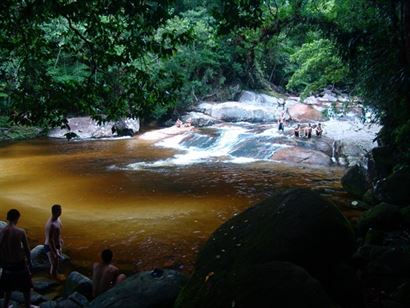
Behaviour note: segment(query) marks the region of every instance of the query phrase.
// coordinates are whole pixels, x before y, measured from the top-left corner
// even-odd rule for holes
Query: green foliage
[[[291,57],[291,61],[295,63],[297,68],[289,80],[287,88],[301,93],[302,97],[306,97],[311,94],[330,85],[336,86],[344,83],[348,72],[346,66],[344,66],[334,46],[329,40],[323,39],[318,39],[311,42],[303,44],[300,49],[295,52]]]

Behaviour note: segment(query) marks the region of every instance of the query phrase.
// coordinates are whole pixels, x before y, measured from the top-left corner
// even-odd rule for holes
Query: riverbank
[[[9,118],[6,116],[0,116],[0,142],[7,141],[15,141],[19,140],[32,139],[38,137],[47,135],[42,128],[35,127],[18,125],[14,125],[9,122]]]

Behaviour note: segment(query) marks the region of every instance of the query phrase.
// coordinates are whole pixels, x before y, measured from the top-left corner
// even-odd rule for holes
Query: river
[[[99,252],[106,247],[114,251],[116,264],[126,270],[143,270],[155,267],[174,267],[189,272],[192,268],[195,257],[200,247],[214,230],[226,220],[273,193],[278,189],[290,187],[303,187],[315,189],[335,201],[346,215],[354,217],[356,213],[343,206],[348,200],[340,185],[340,178],[345,170],[339,167],[313,168],[277,163],[263,159],[247,160],[242,157],[231,160],[214,158],[227,155],[221,140],[232,142],[232,129],[229,136],[204,130],[203,135],[189,138],[178,136],[168,139],[167,143],[191,144],[199,143],[207,145],[187,155],[183,148],[160,144],[157,139],[145,136],[121,140],[73,141],[50,139],[40,139],[0,144],[0,217],[4,219],[7,209],[16,208],[22,212],[20,226],[26,229],[32,245],[43,243],[43,227],[49,215],[51,205],[58,202],[63,208],[63,232],[65,252],[69,255],[76,266],[87,267],[98,258]],[[211,148],[223,152],[218,156],[203,156],[204,151],[209,153]],[[220,140],[211,146],[211,140]]]

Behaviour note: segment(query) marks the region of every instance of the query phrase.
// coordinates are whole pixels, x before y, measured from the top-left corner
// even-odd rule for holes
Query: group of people
[[[315,129],[316,135],[317,137],[321,137],[323,133],[323,129],[321,123],[318,123],[314,128],[309,122],[308,126],[302,127],[299,123],[294,129],[294,136],[297,138],[302,137],[310,139],[312,137],[312,133],[313,129]],[[282,113],[280,117],[278,119],[278,130],[284,132],[285,123],[286,119],[285,117],[285,113]]]
[[[192,120],[191,118],[187,119],[188,120],[184,123],[178,118],[176,121],[175,126],[178,128],[187,127],[189,127],[187,128],[192,127]]]
[[[302,137],[310,139],[312,137],[312,133],[313,129],[312,125],[309,123],[308,126],[306,126],[302,128],[300,124],[297,124],[296,128],[294,128],[294,136],[297,138]],[[318,123],[315,128],[316,135],[317,137],[321,137],[323,132],[323,129],[321,123]]]
[[[24,294],[25,307],[36,307],[31,304],[31,290],[33,286],[31,275],[32,269],[32,264],[30,248],[25,231],[17,226],[20,216],[19,210],[12,209],[7,212],[7,218],[8,224],[0,232],[0,266],[1,270],[0,285],[0,290],[4,291],[3,307],[8,308],[12,291],[19,290]],[[45,236],[44,249],[50,262],[50,268],[49,273],[51,277],[57,280],[62,280],[63,276],[58,274],[60,261],[63,257],[62,250],[63,242],[61,234],[62,225],[61,221],[62,207],[56,203],[51,209],[51,215],[45,226]],[[97,296],[110,288],[126,279],[125,275],[120,273],[119,269],[112,264],[113,254],[111,250],[107,249],[101,252],[101,261],[93,265],[93,297]]]

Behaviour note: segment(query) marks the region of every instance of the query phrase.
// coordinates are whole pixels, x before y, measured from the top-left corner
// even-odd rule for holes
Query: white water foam
[[[252,132],[252,127],[245,127],[238,125],[220,125],[212,127],[219,133],[214,136],[202,134],[198,131],[183,131],[176,135],[173,135],[174,131],[169,135],[170,128],[151,132],[144,134],[145,139],[158,140],[155,146],[166,148],[172,148],[183,152],[179,153],[168,159],[151,162],[138,162],[127,165],[124,169],[139,170],[145,170],[171,167],[184,166],[201,163],[212,162],[218,162],[239,164],[243,164],[268,160],[276,148],[287,147],[287,145],[268,142],[259,141],[258,138],[264,138],[275,137],[279,136],[276,125],[273,127],[267,127],[267,129],[257,134]],[[230,155],[241,146],[245,146],[245,153],[247,145],[245,143],[250,141],[258,141],[263,153],[257,157],[252,157],[237,155]],[[205,142],[209,141],[210,146],[204,147],[196,146],[189,140],[202,141],[203,140],[198,138],[205,138]]]

